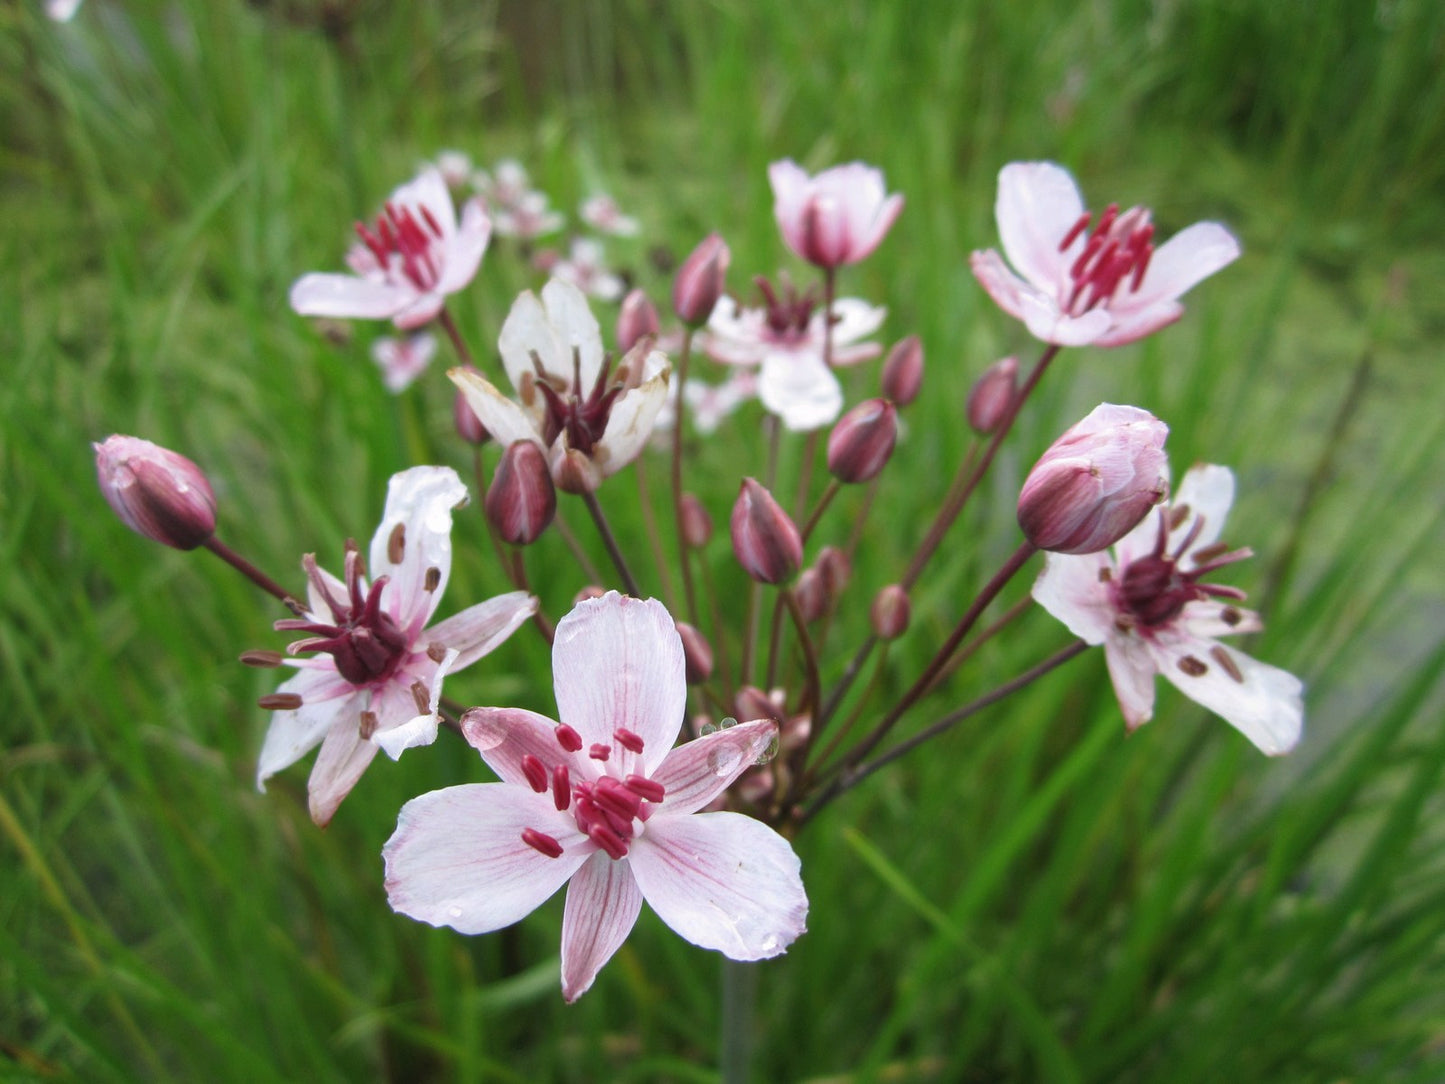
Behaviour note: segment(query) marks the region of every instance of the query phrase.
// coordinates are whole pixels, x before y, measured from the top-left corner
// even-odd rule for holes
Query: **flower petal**
[[[584,748],[594,743],[614,744],[613,732],[621,726],[632,731],[644,741],[642,774],[649,776],[673,746],[683,721],[686,698],[683,649],[674,622],[664,606],[656,600],[641,600],[610,592],[600,598],[583,601],[557,623],[553,653],[554,683],[560,718],[582,734]],[[621,761],[614,766],[626,775],[631,753],[614,748]]]
[[[318,826],[325,827],[343,800],[363,774],[378,750],[378,745],[359,737],[359,717],[338,716],[324,738],[308,782],[309,809],[312,819]]]
[[[425,630],[420,639],[432,644],[440,644],[459,653],[451,668],[452,672],[463,669],[495,649],[536,612],[539,600],[525,591],[512,591],[470,607]]]
[[[529,440],[545,450],[536,423],[526,409],[503,395],[488,381],[477,372],[460,367],[448,370],[448,376],[463,394],[467,404],[496,442],[504,448],[520,440]]]
[[[382,693],[385,702],[380,709],[374,699],[372,710],[377,713],[378,725],[371,739],[393,759],[397,760],[405,749],[433,743],[437,736],[440,722],[438,710],[444,678],[454,666],[458,652],[449,649],[438,662],[425,653],[414,654],[406,669],[386,685]],[[413,681],[421,681],[427,689],[428,711],[417,714],[416,699],[412,692]]]
[[[647,823],[647,831],[633,842],[629,857],[632,871],[646,901],[670,928],[693,944],[719,951],[734,960],[757,960],[779,955],[804,931],[808,904],[800,873],[800,861],[787,840],[761,822],[737,813],[719,812],[673,817],[660,814]]]
[[[593,450],[593,457],[604,476],[614,474],[635,459],[645,446],[655,425],[658,413],[667,400],[671,371],[665,364],[662,370],[637,387],[625,393],[615,402],[603,436]],[[659,352],[653,352],[649,357],[664,358]]]
[[[573,876],[566,895],[561,940],[562,991],[566,1001],[573,1002],[590,988],[598,972],[623,943],[636,922],[643,898],[626,859],[615,861],[599,850]]]
[[[1001,244],[1009,262],[1022,277],[1057,303],[1066,280],[1071,254],[1059,251],[1060,243],[1083,214],[1084,204],[1074,180],[1066,170],[1052,162],[1020,162],[1007,164],[1000,170],[995,209]],[[1076,240],[1071,250],[1081,243]]]
[[[409,208],[419,213],[423,207],[440,228],[442,240],[447,240],[456,232],[456,221],[451,195],[441,171],[434,167],[427,167],[413,179],[402,184],[393,191],[389,202],[397,206]]]
[[[1035,291],[1020,291],[1018,299],[1023,321],[1031,334],[1042,341],[1062,346],[1077,346],[1090,345],[1108,332],[1113,318],[1106,308],[1095,308],[1075,317],[1062,314],[1053,301]]]
[[[559,372],[571,382],[574,372],[574,348],[580,360],[580,379],[575,390],[583,397],[591,391],[601,370],[603,355],[600,327],[582,291],[573,284],[553,278],[542,288],[542,302],[547,311],[547,317],[560,348],[564,368]]]
[[[292,693],[302,697],[302,706],[294,710],[277,711],[273,715],[258,758],[257,787],[264,792],[264,781],[272,775],[297,761],[319,743],[339,718],[359,719],[361,691],[336,673],[334,667],[303,670],[280,685],[277,693]]]
[[[651,776],[652,781],[662,785],[666,791],[658,812],[673,816],[693,813],[707,805],[759,759],[778,733],[774,721],[765,719],[744,723],[719,730],[674,748]]]
[[[1289,752],[1301,737],[1303,720],[1302,683],[1295,676],[1279,668],[1263,664],[1242,653],[1211,640],[1182,636],[1151,645],[1161,673],[1185,694],[1236,727],[1265,754],[1273,756]]]
[[[548,798],[503,782],[455,786],[424,794],[406,803],[400,811],[397,829],[383,848],[386,888],[392,909],[435,926],[448,926],[466,934],[486,933],[513,924],[547,900],[597,849],[577,831],[570,817],[556,811]],[[527,827],[546,833],[563,845],[564,853],[555,859],[547,857],[521,839]]]
[[[882,326],[887,314],[887,308],[872,305],[859,299],[844,298],[835,300],[833,307],[834,322],[832,332],[832,343],[834,348],[851,343],[874,333]],[[823,314],[821,309],[810,322],[817,341],[822,342],[824,333]],[[833,362],[837,363],[836,351]]]
[[[393,619],[409,638],[414,639],[434,611],[448,581],[452,557],[451,540],[452,510],[467,500],[467,489],[450,467],[419,466],[397,473],[390,479],[385,510],[370,547],[369,566],[374,580],[384,574],[390,577],[384,601]],[[437,577],[434,583],[428,583],[431,576]]]
[[[521,786],[530,786],[520,765],[526,755],[534,756],[546,766],[559,762],[561,749],[556,736],[557,723],[548,717],[524,709],[488,707],[475,707],[466,712],[461,719],[462,735],[480,754],[489,767],[505,782]]]
[[[1201,639],[1211,639],[1224,635],[1253,633],[1263,630],[1263,623],[1257,613],[1229,603],[1212,600],[1196,600],[1187,602],[1178,620],[1189,635]]]
[[[1106,660],[1112,683],[1127,727],[1131,732],[1152,718],[1155,697],[1154,681],[1157,665],[1144,643],[1136,636],[1115,634],[1105,641]]]
[[[1010,269],[995,249],[971,252],[970,266],[976,279],[994,301],[1010,316],[1022,321],[1024,312],[1020,298],[1022,294],[1034,290]]]
[[[490,240],[492,223],[479,199],[473,198],[464,206],[460,228],[447,242],[445,253],[445,263],[435,289],[438,294],[449,295],[467,286],[476,273]]]
[[[1112,574],[1112,565],[1107,552],[1080,555],[1046,554],[1044,568],[1031,589],[1036,602],[1087,643],[1094,645],[1104,642],[1114,631],[1114,612],[1106,583],[1101,577],[1106,573]]]
[[[768,353],[764,358],[759,381],[759,396],[765,408],[780,418],[788,429],[795,432],[811,431],[830,424],[840,415],[843,404],[843,393],[837,378],[823,362],[821,357],[809,351]]]
[[[1191,513],[1190,517],[1171,532],[1169,548],[1174,549],[1192,528],[1196,519],[1203,520],[1190,548],[1190,553],[1211,545],[1219,539],[1235,495],[1235,480],[1232,471],[1227,467],[1211,464],[1196,464],[1186,471],[1170,502],[1171,510],[1187,505]],[[1185,561],[1185,569],[1193,567],[1193,561]]]
[[[1161,302],[1139,312],[1132,309],[1124,314],[1112,309],[1113,321],[1108,331],[1095,340],[1093,344],[1100,347],[1120,346],[1136,341],[1179,320],[1184,312],[1183,306],[1176,302]]]
[[[418,295],[414,289],[340,273],[309,273],[297,280],[291,288],[289,298],[292,309],[300,315],[339,318],[389,318],[413,302]]]
[[[1177,299],[1200,281],[1231,263],[1241,255],[1241,247],[1237,239],[1221,224],[1214,222],[1200,222],[1192,225],[1172,237],[1153,253],[1144,280],[1136,293],[1122,297],[1118,307],[1137,310],[1151,308],[1158,302]]]

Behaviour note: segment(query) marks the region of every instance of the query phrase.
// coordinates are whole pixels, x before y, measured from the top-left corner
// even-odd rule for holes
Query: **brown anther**
[[[294,693],[273,693],[258,698],[258,704],[262,709],[275,711],[299,709],[303,703],[302,697]]]
[[[1098,572],[1098,581],[1102,583],[1109,583],[1113,578],[1113,572],[1111,568],[1107,567],[1101,567]]]
[[[536,386],[536,376],[530,372],[524,372],[521,376],[518,388],[519,398],[522,404],[529,408],[534,405],[537,393]]]
[[[403,558],[405,546],[405,523],[398,523],[393,529],[388,539],[388,559],[394,565],[400,564]]]
[[[366,709],[360,713],[358,731],[361,740],[369,740],[375,733],[379,724],[379,719],[375,712]]]
[[[1241,623],[1243,619],[1243,613],[1238,609],[1231,606],[1225,606],[1220,613],[1220,619],[1227,625],[1234,627]]]
[[[430,699],[430,693],[425,684],[418,680],[412,683],[410,690],[419,714],[431,714]]]
[[[1208,665],[1193,656],[1187,655],[1179,660],[1178,665],[1180,670],[1187,675],[1193,677],[1203,676],[1208,670]]]
[[[1169,511],[1168,523],[1170,531],[1178,529],[1188,518],[1191,513],[1190,505],[1184,504],[1179,504],[1172,507]]]
[[[426,649],[426,653],[429,659],[436,663],[441,663],[444,659],[447,653],[447,648],[439,642],[434,641],[429,643]]]
[[[425,574],[423,587],[426,592],[434,592],[440,584],[441,572],[439,568],[433,566],[428,568]]]
[[[1194,551],[1191,555],[1193,562],[1196,566],[1205,564],[1229,551],[1229,545],[1222,541],[1217,541],[1209,545],[1202,547]]]
[[[281,665],[283,655],[277,651],[266,649],[254,649],[243,652],[238,659],[244,665],[257,668],[274,668]]]
[[[1124,616],[1115,617],[1114,626],[1118,632],[1126,634],[1132,632],[1134,627],[1133,622]]]
[[[1225,673],[1237,683],[1244,684],[1244,676],[1233,658],[1223,646],[1215,645],[1211,650],[1210,655]]]

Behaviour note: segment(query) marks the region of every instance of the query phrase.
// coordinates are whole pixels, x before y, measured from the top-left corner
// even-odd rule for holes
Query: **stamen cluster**
[[[1226,544],[1218,542],[1190,553],[1190,549],[1204,527],[1204,516],[1196,516],[1191,527],[1172,554],[1165,552],[1171,526],[1181,525],[1190,514],[1189,505],[1178,505],[1167,512],[1160,510],[1157,542],[1150,553],[1129,563],[1124,569],[1116,588],[1120,609],[1146,630],[1166,626],[1177,618],[1189,602],[1215,598],[1244,600],[1246,593],[1231,586],[1200,583],[1201,577],[1222,567],[1251,556],[1249,548],[1231,551]],[[1181,567],[1181,561],[1188,553],[1192,567],[1186,570]],[[1226,609],[1224,617],[1229,624],[1228,616],[1232,611]]]
[[[348,540],[345,562],[345,597],[339,597],[320,572],[313,555],[308,555],[303,561],[314,596],[324,600],[334,620],[331,624],[301,618],[276,621],[277,631],[299,631],[312,634],[310,638],[296,641],[287,648],[291,654],[320,652],[332,655],[339,674],[354,685],[365,685],[391,677],[408,648],[407,638],[390,614],[381,608],[382,593],[389,579],[382,575],[366,589],[364,563],[355,542]]]

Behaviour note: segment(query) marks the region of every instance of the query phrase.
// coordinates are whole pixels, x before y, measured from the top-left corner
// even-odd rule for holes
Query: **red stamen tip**
[[[560,746],[566,751],[574,753],[581,750],[583,744],[581,736],[575,729],[564,723],[557,726],[555,730],[555,734]]]
[[[642,753],[644,746],[644,742],[641,736],[630,730],[619,727],[614,732],[614,739],[625,748],[636,754]]]
[[[548,773],[545,767],[537,757],[531,754],[526,754],[521,759],[521,769],[528,783],[535,792],[542,793],[548,789]]]
[[[521,837],[524,842],[549,858],[556,858],[562,855],[563,849],[559,842],[553,837],[532,828],[526,828],[521,832]]]

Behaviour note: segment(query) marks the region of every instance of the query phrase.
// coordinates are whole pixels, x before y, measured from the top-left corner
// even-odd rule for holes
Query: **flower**
[[[687,707],[683,648],[672,619],[660,603],[611,593],[582,602],[557,625],[553,654],[554,684],[561,723],[524,709],[475,708],[463,718],[463,734],[503,781],[450,787],[419,796],[402,807],[396,832],[383,848],[388,898],[396,912],[472,935],[497,930],[521,920],[570,880],[561,931],[562,992],[569,1002],[584,993],[633,927],[643,900],[683,939],[742,961],[778,956],[804,930],[807,906],[798,857],[784,838],[757,820],[732,812],[698,813],[759,758],[778,732],[771,719],[744,723],[673,748]]]
[[[621,298],[626,288],[622,279],[607,269],[604,259],[603,247],[598,241],[587,238],[573,238],[568,258],[556,260],[549,269],[553,277],[572,283],[585,293],[604,301],[616,301]]]
[[[1113,346],[1132,342],[1179,319],[1184,310],[1177,299],[1200,281],[1238,258],[1241,246],[1223,225],[1212,222],[1195,223],[1156,249],[1150,211],[1138,206],[1121,213],[1112,203],[1094,222],[1069,172],[1051,162],[1025,162],[1006,165],[999,174],[996,214],[1003,249],[1012,270],[996,250],[974,251],[970,260],[975,277],[1000,307],[1024,323],[1036,339],[1062,346]]]
[[[829,424],[838,418],[843,406],[843,391],[831,367],[851,365],[879,356],[882,347],[875,343],[855,343],[880,328],[887,311],[852,298],[834,301],[830,364],[825,361],[826,320],[813,291],[801,294],[785,283],[781,296],[764,280],[759,281],[767,307],[743,310],[728,296],[721,297],[708,322],[708,334],[701,345],[713,359],[733,365],[760,365],[759,395],[765,408],[782,419],[784,425],[792,431],[809,431]]]
[[[404,391],[427,368],[435,354],[437,347],[436,338],[427,332],[419,332],[402,338],[384,337],[378,338],[371,346],[372,358],[382,370],[383,380],[388,390],[395,394]]]
[[[101,443],[94,444],[98,483],[103,497],[126,526],[142,536],[180,550],[191,550],[204,544],[214,535],[216,523],[216,498],[207,477],[195,463],[180,454],[140,438],[114,434]]]
[[[445,180],[437,168],[428,168],[420,176],[394,190],[371,230],[359,222],[355,228],[363,244],[351,250],[347,261],[355,274],[310,273],[293,284],[289,297],[292,308],[301,315],[349,318],[391,319],[396,326],[408,331],[426,324],[440,312],[448,295],[465,287],[473,279],[490,239],[492,224],[479,200],[467,201],[459,225]]]
[[[541,300],[529,290],[518,297],[504,323],[498,343],[503,363],[520,397],[520,404],[505,397],[480,374],[457,368],[448,372],[488,431],[503,447],[521,439],[535,442],[546,452],[556,485],[568,492],[595,491],[601,481],[635,459],[645,444],[665,399],[671,370],[667,358],[644,340],[614,367],[604,359],[599,326],[578,287],[554,278],[542,289]]]
[[[614,199],[606,194],[599,193],[590,197],[583,202],[580,208],[580,216],[584,222],[601,232],[623,237],[634,236],[639,232],[639,224],[636,218],[623,214]]]
[[[787,246],[798,256],[822,268],[832,268],[861,261],[877,247],[900,213],[904,202],[901,194],[887,195],[882,172],[859,161],[831,168],[811,177],[790,159],[771,163],[768,176],[773,190],[775,216]]]
[[[1131,731],[1152,717],[1155,673],[1162,674],[1185,694],[1226,719],[1267,755],[1287,753],[1300,739],[1303,711],[1301,682],[1290,673],[1258,662],[1214,640],[1216,636],[1257,631],[1263,626],[1257,615],[1234,604],[1245,596],[1239,589],[1199,582],[1207,573],[1251,555],[1248,549],[1232,551],[1217,540],[1233,498],[1234,478],[1227,468],[1205,464],[1188,470],[1170,504],[1146,519],[1109,552],[1072,556],[1050,553],[1032,594],[1036,601],[1089,644],[1104,644],[1107,664],[1126,723]]]
[[[523,591],[510,592],[469,608],[433,626],[426,627],[445,588],[451,564],[451,512],[466,499],[467,490],[451,468],[424,466],[397,473],[390,481],[384,515],[371,544],[370,565],[375,578],[368,584],[361,556],[354,543],[347,547],[344,582],[319,568],[311,554],[302,561],[308,577],[309,610],[303,617],[276,622],[276,629],[309,634],[288,647],[288,653],[312,656],[285,661],[300,671],[261,703],[277,709],[260,752],[257,786],[320,743],[321,749],[309,781],[310,811],[317,824],[325,826],[380,747],[395,759],[404,749],[434,741],[438,726],[437,710],[443,678],[488,654],[536,611],[537,600]]]

